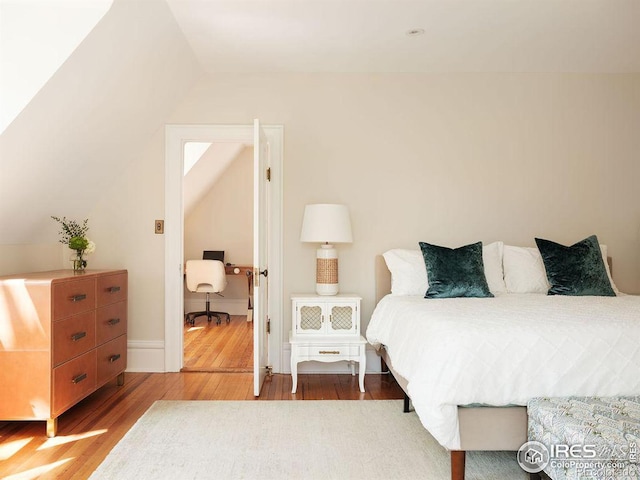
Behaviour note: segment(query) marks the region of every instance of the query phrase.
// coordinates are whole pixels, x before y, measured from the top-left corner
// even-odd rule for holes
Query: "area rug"
[[[425,430],[415,413],[402,413],[402,401],[314,401],[156,401],[124,436],[90,478],[94,480],[199,479],[258,479],[262,480],[305,479],[339,480],[360,479],[405,479],[450,480],[450,455]],[[525,480],[529,477],[518,466],[514,452],[469,452],[467,456],[467,480]]]

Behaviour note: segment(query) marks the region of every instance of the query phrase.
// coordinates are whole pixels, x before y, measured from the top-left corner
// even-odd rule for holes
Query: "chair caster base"
[[[195,327],[195,319],[201,316],[206,316],[208,323],[211,323],[215,316],[216,321],[216,325],[220,325],[222,322],[222,316],[226,317],[226,323],[229,324],[230,322],[230,314],[223,312],[216,312],[205,311],[201,312],[190,312],[185,315],[185,323]]]

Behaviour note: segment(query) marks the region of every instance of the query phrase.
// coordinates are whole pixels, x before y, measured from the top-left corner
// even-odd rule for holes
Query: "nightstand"
[[[342,294],[330,296],[323,296],[312,294],[295,294],[291,296],[292,302],[292,327],[289,338],[291,345],[292,394],[297,392],[297,363],[304,361],[328,362],[347,361],[351,363],[352,375],[355,375],[355,362],[359,363],[359,391],[364,392],[364,376],[366,368],[366,356],[365,351],[367,342],[360,333],[360,309],[361,297],[351,294]]]

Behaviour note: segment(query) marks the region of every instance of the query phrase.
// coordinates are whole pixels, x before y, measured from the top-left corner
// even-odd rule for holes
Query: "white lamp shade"
[[[332,204],[312,204],[305,207],[302,227],[300,241],[304,242],[327,243],[331,244],[336,243],[352,243],[352,235],[349,211],[346,205]]]

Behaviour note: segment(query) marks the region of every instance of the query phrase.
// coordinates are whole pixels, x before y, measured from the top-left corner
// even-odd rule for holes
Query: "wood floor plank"
[[[210,324],[203,318],[196,320],[195,326],[185,325],[183,330],[184,342],[184,350],[183,371],[232,372],[251,372],[253,368],[253,322],[246,322],[246,316],[240,315],[232,315],[229,325],[224,320],[219,326],[213,320]]]
[[[255,400],[253,393],[253,322],[246,322],[246,316],[232,316],[229,324],[210,324],[204,319],[198,319],[194,327],[186,325],[184,329],[184,373],[126,373],[124,386],[118,386],[114,380],[95,392],[58,418],[58,437],[49,440],[45,434],[45,422],[0,422],[0,479],[21,480],[36,478],[65,480],[87,479],[112,448],[156,400]],[[350,375],[300,375],[298,380],[298,393],[291,394],[292,380],[290,375],[273,375],[266,378],[259,400],[347,399],[351,400],[404,398],[402,392],[390,375],[367,375],[365,382],[367,393],[359,393],[357,378]]]
[[[59,436],[49,440],[45,434],[45,422],[0,422],[0,478],[11,480],[38,478],[64,480],[87,479],[121,438],[156,400],[253,400],[253,375],[249,373],[224,373],[189,372],[185,373],[126,373],[124,386],[117,386],[115,381],[109,383],[59,417]],[[297,394],[291,394],[291,375],[276,374],[266,379],[261,395],[257,400],[386,399],[403,399],[402,391],[389,375],[367,375],[365,381],[367,394],[360,394],[357,387],[357,378],[350,375],[299,375],[299,389]],[[397,408],[403,408],[400,400]]]

